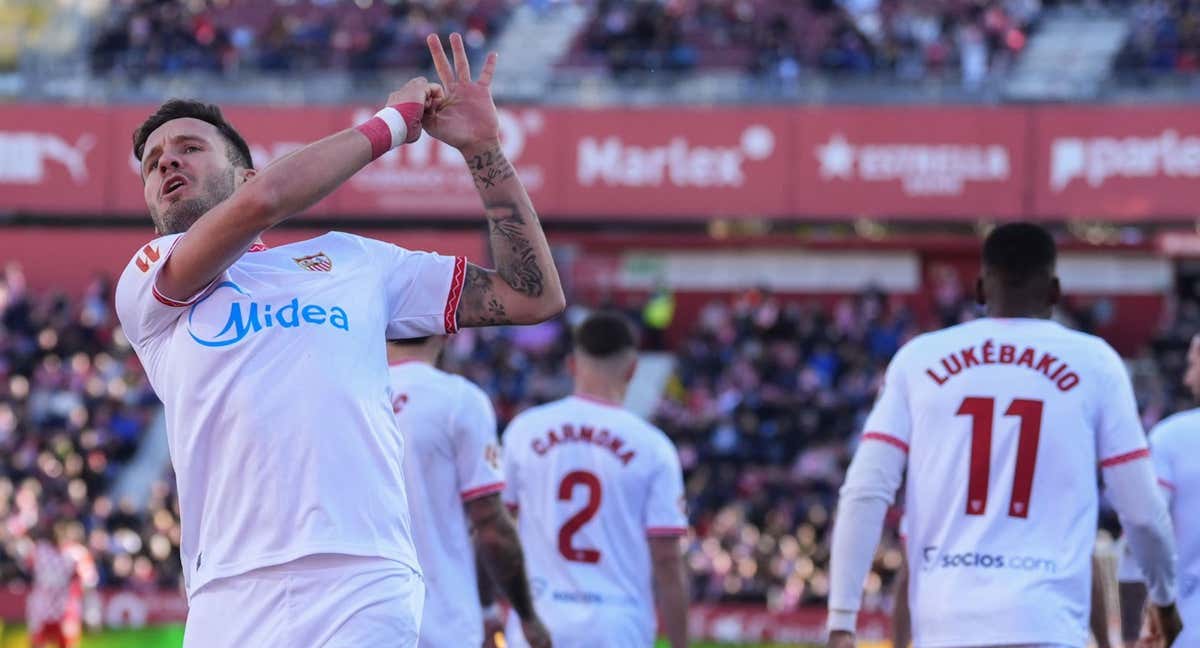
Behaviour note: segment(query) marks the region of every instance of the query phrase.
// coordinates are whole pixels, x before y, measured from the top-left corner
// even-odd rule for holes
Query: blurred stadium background
[[[467,331],[454,337],[445,362],[489,391],[503,423],[524,408],[566,393],[565,331],[584,307],[622,308],[643,325],[646,349],[629,405],[671,435],[683,456],[691,520],[688,542],[694,638],[737,645],[796,645],[821,640],[831,514],[855,434],[892,353],[913,334],[977,316],[971,296],[980,233],[991,223],[1024,217],[1051,223],[1064,251],[1060,270],[1069,298],[1058,316],[1071,325],[1106,337],[1128,360],[1147,425],[1188,404],[1178,384],[1187,339],[1200,326],[1200,221],[1195,188],[1200,172],[1200,4],[1181,0],[0,0],[0,616],[7,625],[0,646],[21,646],[31,533],[62,522],[98,566],[85,607],[88,646],[178,646],[186,605],[180,593],[178,517],[159,404],[114,319],[111,293],[116,274],[151,233],[130,151],[130,132],[155,103],[173,95],[219,102],[250,141],[258,166],[370,113],[398,82],[428,70],[423,35],[462,30],[472,51],[499,50],[504,142],[546,223],[573,307],[559,320],[534,327]],[[476,196],[456,156],[428,138],[378,161],[317,207],[267,238],[277,244],[336,227],[414,247],[487,258]],[[870,580],[861,637],[886,645],[893,581],[900,559],[893,515]],[[1101,551],[1116,529],[1107,514],[1101,520]]]

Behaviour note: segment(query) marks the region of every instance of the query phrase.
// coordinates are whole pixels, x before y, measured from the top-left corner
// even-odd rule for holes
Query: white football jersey
[[[1193,409],[1167,418],[1154,427],[1150,435],[1151,451],[1159,481],[1168,500],[1174,526],[1178,559],[1178,607],[1184,621],[1184,632],[1174,644],[1180,646],[1200,646],[1200,459],[1200,409]]]
[[[674,445],[661,431],[620,406],[579,396],[573,396],[525,411],[510,424],[504,435],[505,502],[516,509],[535,606],[558,647],[629,648],[653,646],[656,625],[648,537],[685,535],[687,528],[681,467]],[[513,614],[507,631],[512,646],[526,646]]]
[[[402,468],[403,444],[392,409],[385,346],[387,337],[416,337],[453,331],[466,260],[408,251],[392,245],[342,233],[331,233],[308,240],[269,249],[256,245],[199,294],[180,302],[158,292],[155,280],[180,235],[161,236],[141,249],[128,264],[117,285],[116,308],[124,330],[165,408],[170,453],[176,476],[183,534],[181,552],[188,595],[209,581],[323,552],[389,558],[418,569],[411,538]]]
[[[916,338],[897,353],[887,371],[885,386],[864,427],[864,438],[891,444],[907,452],[905,508],[914,638],[916,646],[1039,644],[1086,645],[1090,593],[1090,568],[1097,523],[1099,467],[1148,457],[1131,385],[1119,356],[1102,340],[1042,319],[982,319]]]
[[[483,617],[479,601],[474,552],[463,504],[477,498],[500,493],[504,488],[494,410],[485,392],[465,379],[439,370],[423,362],[401,362],[390,367],[394,409],[406,446],[404,465],[416,549],[426,583],[426,596],[419,641],[420,648],[452,648],[483,645]]]

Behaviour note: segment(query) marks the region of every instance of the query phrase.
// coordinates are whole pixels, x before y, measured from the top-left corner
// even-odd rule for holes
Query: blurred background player
[[[81,542],[82,529],[73,523],[59,522],[53,526],[52,531],[40,534],[36,539],[32,551],[27,558],[27,565],[32,574],[32,585],[27,604],[26,612],[31,648],[76,648],[82,639],[84,594],[93,587],[97,579],[95,566],[87,549]]]
[[[684,493],[680,463],[674,446],[663,433],[621,406],[637,365],[637,338],[628,320],[612,311],[589,314],[574,332],[574,350],[569,360],[575,390],[572,396],[528,410],[512,421],[504,435],[505,501],[518,512],[520,535],[529,557],[529,574],[535,593],[535,607],[545,621],[556,646],[570,648],[641,648],[654,645],[656,599],[662,631],[673,648],[687,646],[687,594],[679,540],[688,530],[682,503]],[[510,646],[525,646],[518,624],[510,621],[508,634]]]
[[[1191,409],[1166,418],[1151,430],[1149,440],[1158,482],[1167,501],[1174,525],[1176,544],[1179,552],[1178,605],[1185,629],[1176,642],[1180,646],[1200,646],[1200,519],[1200,461],[1200,409]],[[1123,556],[1121,574],[1122,605],[1128,604],[1132,610],[1141,610],[1146,596],[1146,587],[1137,566]],[[1191,339],[1183,382],[1194,398],[1200,400],[1200,335]],[[1139,629],[1132,614],[1129,619],[1123,619],[1123,635],[1131,640],[1138,635]],[[1146,630],[1151,639],[1161,635],[1161,629],[1148,619]]]
[[[190,603],[184,645],[204,648],[241,645],[416,645],[424,594],[409,523],[397,426],[390,400],[384,338],[450,333],[459,327],[543,321],[562,311],[564,299],[539,221],[517,173],[500,150],[498,116],[489,88],[497,58],[489,55],[478,81],[472,79],[461,35],[452,35],[453,68],[436,35],[427,41],[443,87],[418,78],[405,84],[373,119],[301,148],[258,173],[244,141],[214,107],[188,102],[168,102],[136,131],[135,153],[141,164],[145,200],[161,237],[144,246],[130,261],[116,289],[118,318],[164,405],[182,516],[182,560]],[[409,251],[371,239],[336,232],[269,250],[261,241],[261,233],[314,204],[374,159],[420,135],[422,129],[462,153],[484,204],[498,272],[465,263],[465,259]]]
[[[1170,519],[1157,490],[1130,383],[1118,355],[1102,340],[1070,330],[1049,319],[1061,292],[1056,275],[1056,245],[1047,231],[1033,224],[1017,223],[996,227],[984,241],[978,297],[990,316],[913,339],[894,356],[843,486],[834,531],[829,608],[830,647],[852,647],[863,583],[879,537],[886,509],[906,475],[907,546],[914,645],[918,646],[1086,646],[1090,579],[1098,506],[1097,463],[1138,561],[1147,571],[1154,611],[1169,639],[1180,631],[1175,606],[1175,558]]]
[[[535,648],[549,648],[549,637],[532,604],[522,548],[513,522],[500,498],[504,485],[494,409],[486,393],[463,377],[446,373],[435,367],[446,341],[444,335],[389,341],[388,349],[393,405],[405,444],[404,469],[415,545],[426,583],[426,595],[419,644],[420,648],[449,648],[484,645],[484,614],[479,604],[476,557],[505,595],[522,622],[523,631]]]

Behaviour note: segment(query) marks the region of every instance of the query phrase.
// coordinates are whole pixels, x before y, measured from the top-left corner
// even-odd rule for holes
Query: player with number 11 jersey
[[[981,296],[993,316],[915,338],[894,356],[844,485],[834,532],[830,602],[831,647],[847,645],[884,514],[903,476],[907,477],[905,509],[909,525],[907,541],[914,645],[918,647],[1007,646],[1085,646],[1088,636],[1091,562],[1098,510],[1097,470],[1101,471],[1141,564],[1153,573],[1152,600],[1167,609],[1174,599],[1174,554],[1166,511],[1155,490],[1154,478],[1131,387],[1119,355],[1099,338],[1073,331],[1047,318],[1058,295],[1053,239],[1036,225],[1014,224],[997,228],[985,244]]]

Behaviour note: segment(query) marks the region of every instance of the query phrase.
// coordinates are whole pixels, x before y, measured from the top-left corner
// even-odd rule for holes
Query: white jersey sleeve
[[[911,424],[912,419],[909,408],[909,398],[902,365],[907,354],[902,348],[890,363],[885,375],[885,380],[878,397],[864,425],[862,440],[875,440],[889,444],[906,453],[911,440]]]
[[[1157,427],[1149,436],[1149,442],[1158,485],[1160,486],[1169,509],[1177,488],[1177,482],[1176,471],[1173,465],[1172,453],[1168,451],[1162,435],[1156,435]]]
[[[684,508],[684,488],[681,467],[677,453],[673,447],[665,447],[660,454],[658,467],[654,471],[650,484],[650,491],[645,505],[644,520],[647,536],[652,537],[675,536],[685,535],[687,531],[687,520]]]
[[[1103,468],[1149,456],[1145,435],[1137,410],[1137,406],[1131,383],[1121,359],[1113,349],[1105,343],[1102,347],[1107,357],[1103,359],[1105,387],[1097,392],[1104,400],[1097,409],[1097,455]]]
[[[1130,548],[1148,582],[1150,600],[1157,604],[1162,605],[1174,601],[1176,561],[1173,533],[1167,506],[1157,492],[1153,467],[1147,460],[1150,454],[1137,412],[1132,386],[1119,356],[1108,345],[1103,346],[1108,355],[1105,387],[1100,393],[1105,401],[1098,407],[1097,448],[1110,502],[1118,514]]]
[[[116,311],[125,335],[134,345],[141,346],[149,339],[162,332],[185,312],[185,307],[192,305],[206,293],[211,285],[183,301],[162,294],[157,287],[157,278],[178,241],[183,237],[183,233],[164,236],[151,241],[137,251],[124,270],[117,284],[115,299]]]
[[[457,329],[457,309],[465,277],[466,257],[452,257],[426,252],[411,251],[385,242],[363,239],[367,242],[381,273],[386,302],[388,326],[386,334],[389,339],[401,339],[455,333]]]
[[[464,502],[500,492],[504,489],[504,477],[500,463],[501,459],[496,430],[496,418],[491,402],[483,391],[464,380],[459,405],[454,414],[455,462],[459,483],[459,493]]]

